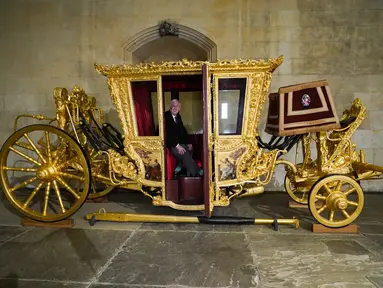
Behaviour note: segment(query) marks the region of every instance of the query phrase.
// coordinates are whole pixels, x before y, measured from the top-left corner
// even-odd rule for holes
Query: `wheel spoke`
[[[27,185],[33,182],[38,179],[37,177],[33,177],[21,183],[10,189],[9,188],[9,192],[14,192],[16,190],[26,186]]]
[[[327,183],[322,186],[325,188],[326,192],[330,194],[332,192],[330,188],[328,187]]]
[[[36,172],[39,170],[36,168],[30,168],[14,167],[9,167],[5,166],[4,165],[3,170],[10,171],[27,172]]]
[[[33,147],[29,144],[28,143],[20,142],[16,141],[14,145],[28,150],[33,151],[34,151]]]
[[[315,199],[321,200],[325,200],[328,198],[326,196],[320,195],[315,195]]]
[[[97,179],[101,181],[99,182],[106,181],[108,183],[112,182],[110,181],[112,180],[108,177],[101,175],[93,174],[92,172],[92,178],[96,178]]]
[[[13,147],[9,147],[9,149],[22,157],[31,162],[39,166],[42,166],[40,165],[42,164],[33,158],[16,149]]]
[[[342,180],[339,180],[338,184],[336,188],[336,191],[341,191],[342,183],[343,183]]]
[[[335,212],[334,210],[330,210],[329,221],[333,221]]]
[[[57,169],[58,170],[59,170],[67,166],[71,166],[69,165],[74,162],[75,163],[77,162],[74,160],[78,160],[78,156],[74,156],[76,157],[73,157],[68,160],[67,160],[56,167]]]
[[[43,215],[46,216],[47,212],[48,204],[49,200],[49,196],[50,192],[51,182],[48,182],[46,188],[45,193],[44,200]]]
[[[347,212],[346,210],[341,210],[343,214],[347,219],[351,217],[350,216]]]
[[[94,180],[92,178],[91,188],[92,186],[92,191],[94,194],[97,193],[95,189],[95,184],[96,184]]]
[[[344,196],[347,196],[356,190],[356,188],[354,187],[350,189],[344,192],[343,191]]]
[[[56,193],[62,213],[65,213],[66,209],[64,207],[60,193],[60,191],[58,187],[57,182],[56,180],[53,180],[53,183],[54,189]]]
[[[63,159],[67,159],[64,157],[66,157],[68,145],[67,144],[62,137],[59,137],[60,142],[58,144],[57,142],[55,153],[56,151],[55,155],[54,164],[56,164]]]
[[[321,206],[319,210],[317,210],[318,215],[319,214],[321,214],[327,207],[327,206],[325,203],[323,206],[322,204],[322,208]]]
[[[59,172],[60,175],[65,177],[78,180],[83,181],[85,180],[85,178],[80,176],[71,174],[69,173],[63,172]]]
[[[359,205],[359,203],[353,201],[347,200],[347,204],[351,205],[352,206],[358,207]]]
[[[307,195],[306,197],[307,192],[305,190],[302,194],[302,197],[299,199],[302,201],[307,199]]]
[[[45,181],[41,181],[35,188],[31,194],[28,198],[26,202],[24,203],[23,208],[26,209],[30,202],[41,188],[43,186],[44,182]]]
[[[48,161],[50,164],[52,160],[51,145],[50,141],[49,132],[47,131],[45,131],[45,135],[47,146],[47,153],[48,157]]]
[[[98,156],[99,152],[100,151],[96,151],[96,150],[92,148],[89,153],[89,158],[92,159],[96,158]]]
[[[76,199],[80,199],[80,197],[77,193],[77,192],[72,189],[62,178],[58,176],[57,179],[57,181],[61,183],[72,195],[73,193],[73,195]]]
[[[44,163],[46,163],[46,160],[41,153],[41,152],[36,146],[33,142],[32,140],[27,133],[24,133],[24,136],[28,141],[33,148],[36,153],[40,158],[43,162]]]

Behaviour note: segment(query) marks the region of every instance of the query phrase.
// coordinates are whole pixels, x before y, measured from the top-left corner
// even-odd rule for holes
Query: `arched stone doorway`
[[[217,46],[213,41],[203,34],[196,30],[186,26],[165,21],[157,26],[153,26],[141,31],[128,40],[124,47],[124,62],[134,64],[145,62],[177,61],[186,58],[190,60],[200,60],[217,61]]]

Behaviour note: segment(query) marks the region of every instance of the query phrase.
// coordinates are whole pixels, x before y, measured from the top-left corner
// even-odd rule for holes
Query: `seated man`
[[[181,107],[181,103],[177,99],[173,99],[170,104],[170,110],[165,112],[166,142],[167,147],[175,157],[180,161],[177,162],[183,162],[187,170],[188,176],[197,177],[203,175],[203,170],[198,167],[198,166],[192,157],[193,149],[192,144],[188,144],[188,134],[183,124],[181,116],[179,114]],[[177,165],[176,171],[174,172],[179,173],[181,170],[181,165]]]

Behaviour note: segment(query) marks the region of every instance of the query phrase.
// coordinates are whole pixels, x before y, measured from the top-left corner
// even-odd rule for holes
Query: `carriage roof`
[[[150,74],[187,74],[198,73],[202,71],[202,67],[204,64],[208,64],[210,71],[247,72],[273,72],[283,61],[283,55],[277,58],[261,59],[257,60],[253,59],[217,60],[216,62],[202,61],[192,61],[185,59],[179,61],[175,61],[158,63],[142,63],[135,65],[124,64],[120,65],[103,65],[95,63],[94,65],[96,70],[103,75],[108,77]]]

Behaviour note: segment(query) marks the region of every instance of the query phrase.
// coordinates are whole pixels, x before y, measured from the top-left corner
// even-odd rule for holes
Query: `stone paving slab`
[[[29,227],[8,226],[0,226],[0,244],[6,241],[8,241],[22,234],[26,233],[33,228]]]
[[[0,288],[86,288],[89,284],[69,283],[52,282],[48,281],[29,281],[17,279],[0,279]]]
[[[94,277],[97,272],[126,240],[132,232],[126,231],[90,230],[76,229],[61,229],[39,228],[22,235],[0,246],[0,259],[13,259],[8,262],[0,261],[0,278],[6,278],[13,274],[14,278],[71,281],[79,282],[88,281]]]
[[[203,232],[201,231],[210,232],[224,232],[239,233],[243,233],[243,228],[239,225],[221,225],[199,224],[187,224],[178,223],[180,224],[150,223],[144,223],[140,226],[139,230],[158,231],[188,231]]]
[[[172,286],[174,285],[169,286],[165,286],[155,285],[156,286],[150,285],[132,285],[126,284],[122,285],[116,284],[94,284],[89,287],[90,288],[137,288],[141,287],[144,288],[148,287],[159,288],[185,288],[185,286]]]
[[[122,223],[99,222],[91,228],[82,218],[86,213],[94,212],[103,206],[109,211],[124,211],[132,213],[141,213],[197,216],[197,212],[178,211],[163,207],[153,207],[150,202],[135,194],[116,195],[126,202],[118,203],[86,204],[74,218],[77,226],[85,229],[68,229],[36,228],[13,226],[0,226],[0,287],[13,288],[61,287],[78,288],[169,287],[176,288],[199,287],[259,287],[272,288],[289,287],[362,288],[383,287],[383,213],[380,206],[383,195],[366,195],[366,207],[357,221],[360,227],[361,234],[316,234],[311,232],[311,224],[315,222],[307,209],[292,209],[288,207],[286,194],[265,194],[256,197],[237,199],[228,207],[218,207],[214,211],[215,215],[280,218],[296,216],[300,219],[301,226],[298,230],[289,225],[279,225],[279,231],[274,231],[271,225],[233,225]],[[0,216],[9,215],[12,210],[0,211]],[[9,224],[9,220],[0,218],[0,224]],[[12,222],[21,223],[15,217]],[[4,262],[5,258],[13,261]]]
[[[380,246],[383,251],[383,234],[381,235],[364,235],[369,239],[370,239]]]
[[[372,224],[363,224],[365,225],[360,225],[360,232],[364,234],[378,234],[382,235],[383,233],[383,225],[379,225],[375,224],[371,225]]]
[[[381,274],[381,276],[373,276],[367,277],[375,286],[379,288],[383,288],[383,270]]]
[[[225,287],[229,286],[248,287],[255,285],[254,279],[258,278],[257,270],[253,265],[253,261],[244,234],[232,233],[179,232],[161,231],[138,231],[121,250],[97,281],[109,283],[116,283],[156,285],[184,285],[188,287]]]
[[[247,236],[249,240],[253,258],[260,272],[260,277],[266,287],[372,287],[366,276],[383,270],[383,262],[381,257],[377,257],[375,248],[372,242],[361,235],[350,237],[345,235],[341,236],[323,235],[294,235],[268,234],[260,235],[249,233]],[[369,243],[374,247],[370,251]],[[383,251],[379,250],[382,255]]]

